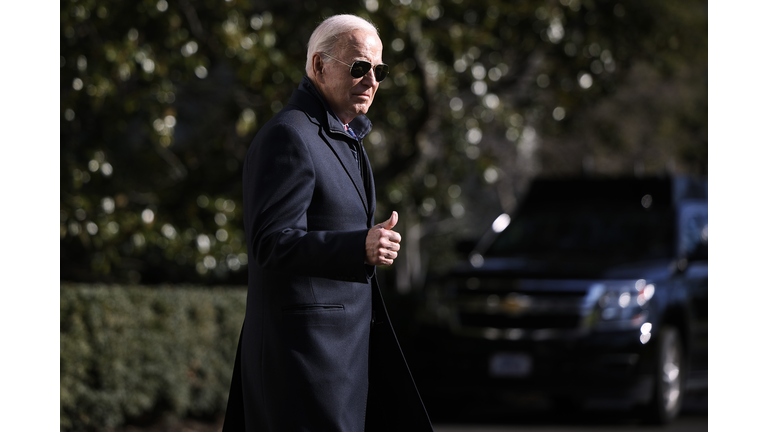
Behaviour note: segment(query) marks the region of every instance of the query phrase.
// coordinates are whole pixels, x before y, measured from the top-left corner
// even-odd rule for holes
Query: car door
[[[706,387],[708,363],[708,267],[707,263],[708,223],[708,206],[705,200],[687,201],[681,206],[679,214],[679,255],[687,261],[687,265],[683,275],[687,293],[687,304],[691,319],[689,323],[690,327],[689,354],[690,363],[689,388],[697,388]]]

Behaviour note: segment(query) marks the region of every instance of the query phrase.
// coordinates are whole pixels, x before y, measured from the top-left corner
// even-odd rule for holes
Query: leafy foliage
[[[130,420],[136,421],[161,415],[192,416],[216,415],[225,411],[238,337],[245,312],[245,289],[210,289],[183,287],[157,289],[145,287],[62,285],[60,295],[60,337],[61,351],[60,382],[61,430],[101,430],[118,426]]]
[[[419,286],[427,269],[440,270],[456,258],[450,246],[456,238],[478,236],[497,212],[513,210],[529,179],[536,175],[688,172],[705,176],[707,169],[707,3],[692,1],[533,0],[509,2],[498,0],[365,0],[358,2],[203,0],[117,2],[104,0],[77,0],[61,2],[61,279],[95,281],[245,283],[247,258],[241,216],[241,167],[249,144],[259,127],[281,109],[304,74],[305,44],[316,24],[334,13],[354,13],[372,20],[379,28],[391,74],[382,84],[369,115],[375,126],[366,143],[376,176],[379,220],[393,210],[400,211],[406,248],[392,272],[383,272],[402,289]]]

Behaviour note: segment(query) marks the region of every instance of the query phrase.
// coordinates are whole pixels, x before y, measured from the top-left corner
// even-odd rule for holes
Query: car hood
[[[458,277],[501,277],[535,279],[587,279],[591,280],[608,279],[642,279],[653,280],[666,279],[671,275],[674,268],[673,260],[669,259],[613,264],[592,260],[567,259],[547,260],[520,258],[485,258],[481,265],[473,266],[468,262],[464,262],[456,266],[451,273]]]

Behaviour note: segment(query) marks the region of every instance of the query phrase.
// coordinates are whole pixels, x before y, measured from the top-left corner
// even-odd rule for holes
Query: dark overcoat
[[[374,223],[375,197],[371,168],[361,142],[372,126],[364,115],[349,122],[358,139],[348,134],[306,76],[286,107],[262,127],[249,148],[243,173],[245,235],[248,243],[248,289],[246,314],[237,353],[223,431],[324,431],[431,430],[431,426],[387,316],[376,279],[375,268],[364,263],[366,235]]]

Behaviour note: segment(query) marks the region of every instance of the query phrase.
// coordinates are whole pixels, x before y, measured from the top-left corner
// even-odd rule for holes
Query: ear
[[[321,54],[315,52],[312,57],[312,69],[315,81],[321,83],[325,84],[324,73],[324,64]]]

